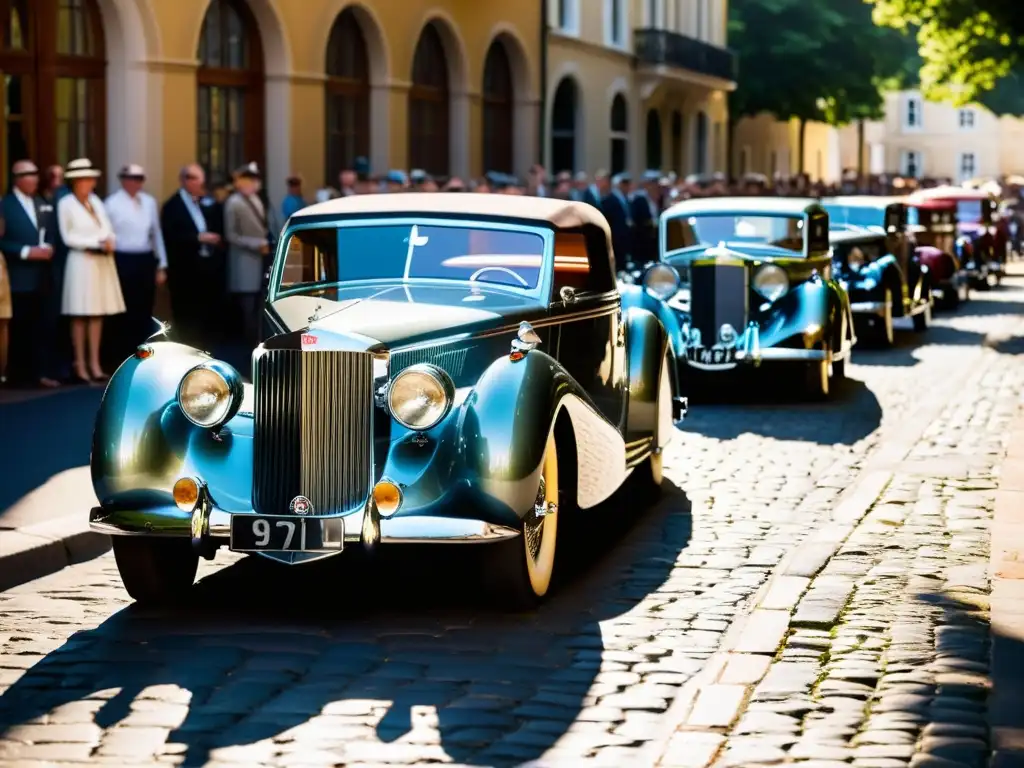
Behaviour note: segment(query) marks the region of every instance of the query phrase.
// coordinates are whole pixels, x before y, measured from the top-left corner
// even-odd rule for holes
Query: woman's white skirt
[[[93,317],[119,314],[125,312],[125,305],[116,267],[116,263],[113,255],[93,255],[78,251],[70,251],[66,262],[62,299],[62,314],[70,316],[84,316]]]

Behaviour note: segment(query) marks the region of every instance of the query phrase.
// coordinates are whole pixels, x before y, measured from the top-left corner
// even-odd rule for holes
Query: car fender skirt
[[[577,504],[583,508],[593,507],[612,495],[625,478],[626,454],[624,441],[618,429],[604,418],[578,383],[551,356],[535,349],[516,362],[506,357],[494,363],[484,372],[468,402],[462,433],[464,456],[471,479],[478,483],[482,493],[522,515],[534,507],[545,449],[557,419],[564,413],[571,423],[578,466]]]

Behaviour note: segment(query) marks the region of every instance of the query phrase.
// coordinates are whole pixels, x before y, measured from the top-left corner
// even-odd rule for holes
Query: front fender
[[[176,480],[185,475],[198,477],[208,484],[215,506],[228,511],[251,511],[252,418],[251,413],[251,386],[245,385],[245,400],[240,411],[215,437],[211,431],[195,426],[184,417],[176,402],[177,387],[183,375],[194,366],[212,358],[189,346],[171,342],[152,342],[152,357],[141,359],[134,356],[123,362],[108,384],[96,416],[91,457],[91,473],[95,493],[103,508],[140,510],[149,507],[174,507],[172,489]]]
[[[800,283],[775,302],[768,310],[761,314],[759,322],[759,342],[761,347],[814,348],[824,339],[830,339],[835,308],[837,291],[829,282],[817,278]]]
[[[571,424],[578,470],[577,503],[581,508],[591,507],[609,498],[625,477],[625,444],[617,428],[603,417],[588,395],[554,358],[534,349],[517,362],[505,356],[493,363],[484,373],[466,401],[462,432],[462,448],[471,482],[478,483],[484,494],[516,517],[515,524],[534,505],[547,441],[558,419],[566,417]]]
[[[627,348],[629,395],[626,428],[626,443],[653,436],[657,427],[657,403],[661,362],[667,351],[671,358],[669,369],[672,380],[673,396],[680,391],[677,379],[677,368],[674,355],[664,326],[658,317],[647,309],[631,308],[625,313]]]
[[[953,279],[960,267],[953,255],[937,250],[930,250],[918,249],[917,256],[922,266],[927,267],[934,282],[945,282]]]

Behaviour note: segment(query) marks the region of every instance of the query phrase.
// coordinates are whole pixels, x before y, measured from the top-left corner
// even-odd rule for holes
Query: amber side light
[[[154,351],[152,347],[148,345],[140,345],[135,352],[135,356],[139,359],[148,359],[154,355]]]
[[[374,487],[373,493],[375,503],[379,512],[383,515],[390,515],[397,511],[402,502],[402,494],[400,488],[392,482],[388,481],[380,481]]]
[[[183,511],[190,511],[194,509],[199,497],[199,487],[197,482],[191,478],[181,478],[174,484],[173,491],[173,497],[176,505]]]

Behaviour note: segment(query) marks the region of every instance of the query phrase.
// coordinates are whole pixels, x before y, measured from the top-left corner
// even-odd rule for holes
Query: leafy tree
[[[983,95],[994,90],[1022,59],[1024,48],[1024,3],[1020,0],[866,0],[873,4],[875,22],[901,30],[914,29],[924,63],[921,73],[921,86],[926,97],[960,106],[976,101],[983,101]]]
[[[767,112],[782,120],[796,119],[800,122],[799,163],[802,172],[806,122],[819,120],[838,125],[882,116],[884,90],[901,86],[916,68],[914,42],[905,34],[873,24],[871,7],[862,0],[832,0],[810,4],[804,0],[731,0],[728,43],[739,54],[741,75],[737,90],[730,95],[730,119],[733,127],[740,118]]]

